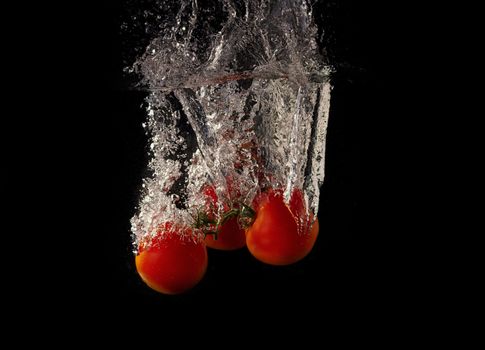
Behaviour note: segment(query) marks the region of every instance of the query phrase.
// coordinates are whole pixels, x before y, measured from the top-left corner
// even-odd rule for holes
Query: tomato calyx
[[[238,221],[241,227],[245,229],[246,229],[252,225],[255,219],[256,215],[256,211],[253,208],[241,202],[239,203],[241,207],[241,208],[238,215]]]
[[[201,230],[205,237],[208,235],[213,235],[214,239],[217,240],[221,227],[231,219],[236,217],[238,223],[241,228],[245,229],[252,225],[256,215],[256,212],[249,206],[243,203],[237,201],[227,210],[222,213],[217,220],[214,219],[212,214],[202,209],[197,211],[197,214],[194,218],[193,228]]]

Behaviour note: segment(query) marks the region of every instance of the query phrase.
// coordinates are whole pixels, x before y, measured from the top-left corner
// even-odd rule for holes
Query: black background
[[[369,8],[347,0],[316,3],[314,13],[317,21],[326,33],[324,37],[331,63],[335,66],[326,152],[326,177],[321,193],[319,216],[320,233],[315,247],[309,256],[299,263],[285,267],[274,267],[257,262],[245,249],[235,252],[209,251],[209,268],[202,282],[186,294],[175,296],[160,295],[146,287],[136,274],[132,252],[129,221],[134,213],[142,178],[148,159],[145,151],[147,140],[141,125],[145,117],[142,107],[144,93],[126,90],[122,74],[122,42],[119,34],[121,2],[102,1],[77,7],[71,4],[63,10],[58,8],[40,21],[47,25],[41,30],[34,25],[31,31],[40,30],[32,44],[37,53],[36,71],[43,83],[30,90],[35,107],[44,117],[39,121],[34,112],[32,139],[38,141],[30,168],[35,170],[38,183],[34,205],[40,209],[39,222],[44,221],[47,233],[41,235],[31,232],[32,239],[50,243],[42,261],[37,268],[39,283],[56,286],[47,293],[67,308],[83,309],[85,304],[95,314],[109,313],[115,310],[124,314],[156,310],[180,318],[188,311],[203,310],[199,315],[252,313],[261,314],[262,310],[275,315],[316,313],[321,314],[331,307],[344,310],[362,303],[366,290],[372,287],[371,271],[368,262],[373,257],[369,245],[369,232],[363,230],[361,197],[361,143],[364,123],[373,117],[370,102],[373,98],[374,69],[372,57],[373,34]],[[11,176],[21,182],[27,174],[15,174],[16,165]],[[20,50],[23,42],[17,41],[13,50]]]

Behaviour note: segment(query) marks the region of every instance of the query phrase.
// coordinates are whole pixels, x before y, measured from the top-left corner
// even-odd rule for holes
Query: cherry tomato
[[[246,244],[245,230],[239,227],[237,215],[231,217],[220,226],[217,235],[217,240],[214,234],[208,234],[205,239],[205,242],[208,247],[221,250],[233,250],[243,248]],[[213,186],[207,186],[204,190],[207,200],[206,210],[209,212],[208,217],[213,220],[215,220],[214,212],[218,202],[218,197]],[[229,210],[229,206],[225,206],[225,210]],[[216,229],[214,224],[214,229]]]
[[[206,236],[205,241],[206,245],[211,248],[215,249],[224,250],[232,250],[239,249],[245,246],[246,242],[245,231],[238,226],[237,217],[232,217],[225,222],[221,227],[218,233],[217,239],[211,234]]]
[[[306,217],[302,193],[298,190],[294,192],[290,201],[290,206],[286,205],[281,191],[270,191],[255,199],[256,215],[255,220],[251,227],[246,231],[246,243],[251,254],[259,260],[268,264],[277,265],[286,265],[294,263],[302,259],[310,252],[314,245],[318,234],[319,226],[317,219],[310,228],[310,224],[302,233],[298,231],[297,220],[303,220],[303,223],[312,221]]]
[[[174,228],[170,222],[159,228],[157,236],[149,242],[150,244],[141,244],[137,255],[135,259],[137,270],[143,281],[151,288],[161,293],[168,294],[178,294],[187,291],[196,285],[203,277],[206,271],[208,261],[206,248],[204,242],[195,242],[188,238],[181,238],[181,229]],[[186,231],[188,237],[191,231]]]

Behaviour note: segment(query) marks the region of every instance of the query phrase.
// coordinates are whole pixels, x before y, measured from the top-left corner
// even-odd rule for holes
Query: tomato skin
[[[314,245],[318,234],[319,228],[318,220],[315,221],[308,233],[299,235],[295,218],[292,212],[296,211],[301,212],[303,208],[296,208],[292,210],[285,204],[281,192],[271,191],[269,194],[257,199],[257,213],[256,218],[253,224],[246,232],[246,242],[249,250],[254,257],[265,263],[273,265],[288,265],[296,262],[304,258],[312,249]],[[293,206],[296,201],[292,201]]]
[[[232,217],[225,222],[219,229],[217,240],[215,238],[213,234],[208,234],[205,239],[205,243],[209,248],[221,250],[234,250],[242,248],[246,245],[246,241],[245,230],[240,227],[238,223],[237,217]],[[214,213],[212,212],[218,202],[218,197],[213,186],[208,186],[203,191],[207,199],[206,209],[209,213],[209,217],[214,218]],[[227,181],[231,192],[233,185],[231,181]],[[227,206],[226,210],[229,210]]]
[[[143,281],[151,288],[158,292],[166,294],[177,294],[185,292],[195,286],[204,276],[207,268],[208,260],[206,247],[203,242],[194,242],[188,239],[181,238],[177,233],[167,233],[163,237],[158,239],[146,249],[142,247],[136,257],[135,260],[137,270]]]
[[[206,235],[205,242],[207,246],[214,249],[225,250],[234,250],[242,248],[246,245],[246,240],[245,231],[239,227],[236,216],[228,220],[220,229],[218,234],[217,241],[213,235]]]

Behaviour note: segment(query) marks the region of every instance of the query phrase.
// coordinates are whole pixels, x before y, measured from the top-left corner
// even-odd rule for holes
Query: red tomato
[[[178,294],[188,290],[196,285],[203,277],[206,271],[208,261],[206,248],[203,242],[195,242],[186,238],[182,238],[179,234],[181,230],[173,229],[171,224],[167,223],[158,230],[159,235],[152,240],[149,245],[141,244],[139,251],[135,259],[137,270],[143,281],[151,288],[161,293],[168,294]],[[163,236],[160,234],[165,231]]]
[[[222,225],[218,233],[217,239],[215,239],[214,235],[210,234],[206,236],[205,241],[206,245],[211,248],[215,249],[224,250],[232,250],[239,249],[245,246],[246,242],[245,231],[238,226],[237,217],[232,217]]]
[[[319,228],[318,220],[315,221],[312,226],[300,233],[298,231],[297,221],[302,219],[301,215],[305,212],[303,204],[303,197],[300,191],[295,191],[290,200],[290,208],[285,204],[283,197],[280,191],[271,191],[256,199],[256,218],[253,224],[246,232],[246,242],[249,250],[254,257],[263,262],[274,265],[286,265],[294,263],[302,259],[310,252],[313,247],[317,237]],[[305,222],[310,221],[305,217]]]
[[[205,239],[205,242],[208,247],[221,250],[233,250],[243,248],[246,244],[245,230],[239,227],[237,216],[233,216],[219,227],[216,240],[214,234],[208,234]],[[214,210],[218,202],[218,197],[213,186],[209,186],[204,189],[204,193],[208,200],[206,207],[209,213],[208,216],[210,219],[215,220]],[[228,205],[225,209],[229,210]],[[216,228],[214,224],[214,229]],[[231,187],[232,183],[230,183]]]

